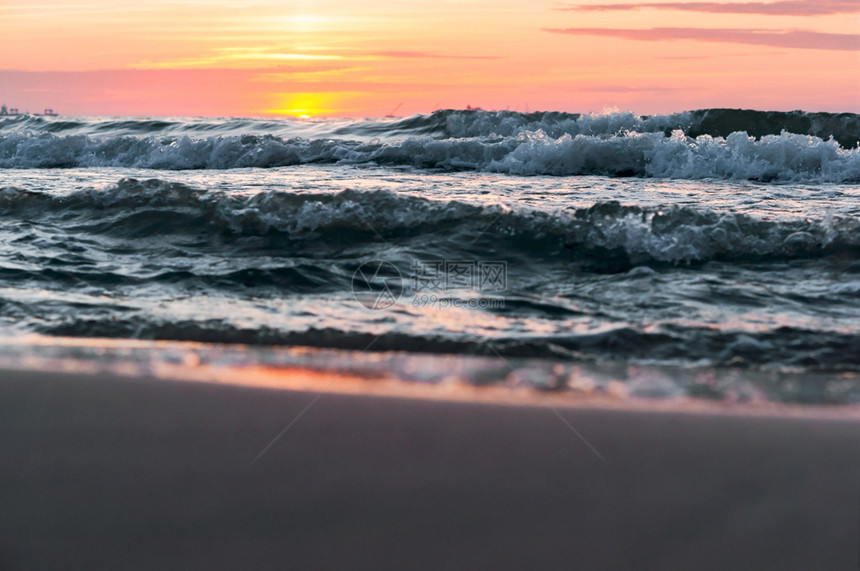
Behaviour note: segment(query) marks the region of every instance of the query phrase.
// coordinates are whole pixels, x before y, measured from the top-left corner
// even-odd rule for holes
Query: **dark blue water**
[[[0,326],[7,336],[150,339],[549,359],[568,364],[618,363],[701,370],[821,376],[855,382],[860,364],[860,121],[856,115],[710,110],[655,116],[448,111],[403,119],[300,121],[14,117],[0,120]]]

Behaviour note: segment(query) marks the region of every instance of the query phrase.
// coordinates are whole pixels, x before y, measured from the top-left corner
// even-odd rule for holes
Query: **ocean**
[[[356,119],[3,117],[0,124],[0,358],[9,367],[104,367],[148,373],[168,365],[244,371],[302,366],[429,386],[454,384],[548,391],[573,398],[596,396],[662,402],[754,403],[860,407],[860,115],[844,114],[713,109],[648,116],[616,111],[593,114],[467,110],[442,110],[406,118]]]

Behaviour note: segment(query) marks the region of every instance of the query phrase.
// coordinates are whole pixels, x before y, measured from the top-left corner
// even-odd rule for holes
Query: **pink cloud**
[[[674,88],[655,86],[644,86],[634,87],[622,85],[601,85],[585,86],[577,85],[574,90],[580,92],[618,93],[631,93],[662,92],[671,92],[676,90]]]
[[[848,34],[825,33],[799,30],[782,31],[777,30],[675,28],[666,27],[646,29],[582,28],[546,28],[547,32],[560,34],[605,36],[633,40],[652,41],[685,40],[773,46],[786,48],[851,51],[860,49],[860,35]]]
[[[855,0],[820,0],[816,1],[800,0],[785,0],[774,2],[735,2],[729,3],[707,2],[668,2],[634,3],[596,4],[573,4],[557,9],[564,11],[605,11],[651,9],[688,11],[714,13],[758,14],[769,15],[810,16],[860,12],[860,3]]]
[[[448,55],[417,51],[386,51],[374,52],[369,55],[391,58],[420,59],[471,59],[476,60],[501,59],[497,56],[457,55]]]

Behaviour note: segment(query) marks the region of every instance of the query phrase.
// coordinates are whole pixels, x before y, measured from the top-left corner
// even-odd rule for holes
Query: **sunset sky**
[[[860,0],[836,0],[756,2],[524,2],[520,0],[393,1],[363,0],[278,1],[172,0],[106,0],[80,1],[0,0],[0,103],[37,112],[48,106],[65,115],[344,116],[406,115],[471,105],[487,109],[597,111],[610,107],[646,114],[712,107],[738,107],[773,110],[860,111]]]

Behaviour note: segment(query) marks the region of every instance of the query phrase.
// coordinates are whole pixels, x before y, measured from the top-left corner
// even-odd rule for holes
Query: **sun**
[[[302,119],[310,119],[317,116],[322,116],[331,114],[335,111],[332,107],[333,99],[332,95],[327,93],[310,93],[303,93],[279,94],[276,97],[276,103],[268,112],[273,114],[284,115]]]

